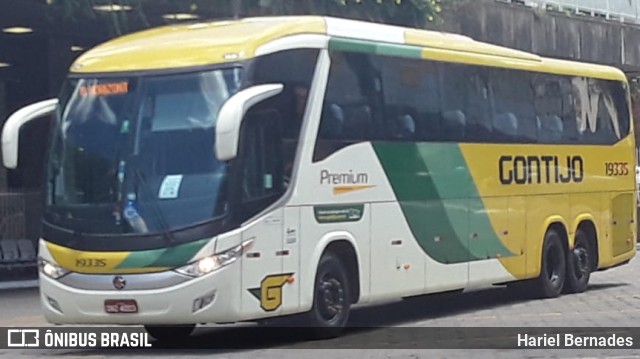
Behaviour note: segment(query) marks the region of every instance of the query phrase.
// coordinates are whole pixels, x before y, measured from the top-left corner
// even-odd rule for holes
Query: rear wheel
[[[195,328],[195,324],[189,325],[177,325],[173,326],[165,325],[145,325],[145,329],[152,337],[161,342],[176,342],[185,339],[190,336]]]
[[[351,306],[348,276],[344,265],[338,257],[330,253],[323,255],[319,263],[314,286],[314,300],[312,309],[304,317],[304,324],[307,328],[311,337],[317,339],[324,339],[336,337],[342,332],[348,320]]]
[[[540,274],[538,278],[534,280],[533,285],[536,293],[539,297],[546,298],[554,298],[560,295],[564,287],[566,276],[566,259],[565,252],[563,248],[563,240],[556,230],[550,228],[545,235],[542,254],[542,263]]]
[[[575,236],[575,241],[573,249],[568,252],[567,259],[567,273],[566,277],[565,290],[570,293],[579,293],[583,292],[587,289],[594,257],[591,243],[587,234],[584,230],[578,229]]]

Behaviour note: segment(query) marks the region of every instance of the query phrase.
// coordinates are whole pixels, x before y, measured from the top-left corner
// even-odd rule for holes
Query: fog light
[[[47,296],[47,300],[50,306],[56,310],[61,313],[63,313],[62,309],[61,309],[59,304],[56,300],[52,298]]]
[[[198,298],[194,300],[193,305],[192,312],[196,312],[206,307],[210,304],[212,303],[215,298],[215,293],[212,293]]]

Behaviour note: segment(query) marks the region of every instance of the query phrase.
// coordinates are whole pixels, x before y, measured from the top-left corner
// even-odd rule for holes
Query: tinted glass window
[[[315,161],[321,160],[339,149],[351,144],[380,138],[382,131],[382,85],[381,74],[369,55],[360,53],[331,52],[331,65],[314,156]]]
[[[459,65],[443,64],[441,68],[442,103],[441,122],[441,137],[436,140],[443,141],[459,141],[461,142],[465,140],[469,113],[467,97],[468,89],[467,77],[469,76],[469,67]]]
[[[628,134],[630,125],[626,89],[619,82],[487,67],[373,55],[334,54],[317,146],[315,160],[323,158],[350,143],[371,140],[400,141],[423,141],[487,143],[594,144],[613,144]],[[381,132],[377,133],[379,123]]]
[[[562,109],[570,109],[571,95],[566,92],[566,83],[564,92],[562,89],[561,79],[554,76],[544,75],[535,75],[532,82],[533,90],[533,104],[536,117],[536,124],[539,143],[560,143],[570,137],[565,135],[570,129],[569,122],[575,122],[575,117],[572,110],[567,113]]]
[[[242,192],[241,198],[244,203],[277,194],[282,188],[281,167],[282,169],[278,128],[280,119],[277,111],[267,111],[255,113],[253,111],[247,115],[243,131],[243,141]]]
[[[621,86],[610,81],[582,78],[577,77],[572,79],[572,83],[575,96],[575,110],[577,118],[577,129],[581,142],[597,144],[604,144],[613,143],[622,138],[627,133],[624,123],[628,123],[628,117],[623,113],[621,117],[618,112],[625,112],[620,110],[616,105],[614,98],[615,87]]]
[[[491,83],[493,88],[495,109],[492,118],[493,135],[492,140],[495,141],[535,143],[537,138],[537,125],[533,99],[533,90],[531,80],[531,73],[513,70],[495,69],[490,70],[491,78]]]
[[[231,80],[241,74],[240,68],[226,68],[198,72],[126,78],[83,78],[71,82],[75,87],[64,104],[53,135],[47,179],[47,197],[45,216],[47,222],[63,228],[88,234],[108,234],[157,233],[201,224],[226,215],[228,208],[228,163],[217,160],[214,151],[217,114],[223,103],[236,92],[241,84]]]
[[[277,110],[258,111],[252,108],[247,114],[242,125],[242,135],[240,149],[240,197],[241,201],[240,214],[241,220],[248,219],[270,205],[284,192],[285,186],[283,173],[284,167],[282,152],[282,140],[281,117]]]
[[[280,83],[284,85],[282,93],[259,104],[256,109],[267,110],[276,110],[281,118],[283,130],[282,139],[283,155],[285,176],[289,178],[292,172],[304,116],[307,106],[307,102],[319,51],[315,49],[297,49],[279,52],[257,58],[253,64],[249,81],[252,85],[268,83]]]
[[[425,140],[435,140],[441,137],[440,118],[441,109],[440,96],[440,79],[438,67],[434,63],[411,59],[384,57],[380,57],[376,59],[380,64],[382,79],[384,99],[384,137],[388,140],[404,140],[408,141]]]

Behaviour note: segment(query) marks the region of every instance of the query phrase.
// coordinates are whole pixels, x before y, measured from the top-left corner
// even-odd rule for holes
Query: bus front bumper
[[[45,318],[50,322],[56,324],[121,324],[126,325],[155,324],[187,324],[233,322],[239,320],[239,270],[240,266],[230,265],[212,273],[175,285],[164,288],[149,290],[91,290],[74,288],[44,275],[40,273],[40,296]],[[122,275],[121,278],[127,279],[127,275]],[[152,273],[144,275],[152,276],[156,274]],[[108,277],[115,278],[115,274]]]

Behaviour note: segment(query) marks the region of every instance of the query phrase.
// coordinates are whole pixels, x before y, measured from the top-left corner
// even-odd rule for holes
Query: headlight
[[[210,273],[234,262],[241,257],[244,252],[250,248],[253,243],[253,240],[249,240],[244,242],[240,245],[220,253],[205,257],[179,268],[175,269],[176,272],[193,277],[198,277]]]
[[[40,258],[39,261],[39,266],[40,272],[44,273],[47,276],[53,279],[58,279],[69,273],[69,271],[44,259]]]

